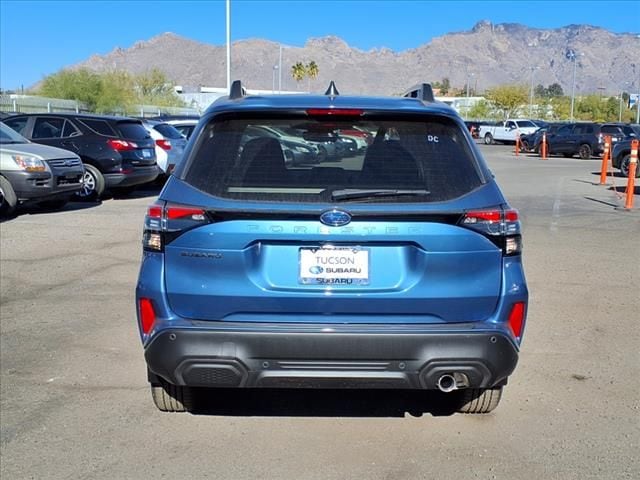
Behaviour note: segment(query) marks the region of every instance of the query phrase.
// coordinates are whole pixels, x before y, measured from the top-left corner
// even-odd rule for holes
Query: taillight
[[[138,145],[136,143],[129,141],[117,139],[108,139],[107,142],[108,145],[117,151],[128,151],[133,150],[138,148]]]
[[[163,139],[157,139],[155,142],[157,146],[158,146],[164,150],[167,151],[171,149],[171,144],[169,140]]]
[[[172,241],[186,231],[198,226],[209,223],[209,218],[206,211],[203,208],[199,207],[158,202],[148,207],[147,214],[145,218],[143,237],[143,249],[147,251],[160,252],[164,251],[164,246]]]
[[[521,337],[524,324],[525,314],[525,310],[526,304],[523,302],[516,302],[513,306],[509,315],[508,324],[515,338],[519,340]]]
[[[146,335],[151,331],[155,323],[156,316],[151,299],[145,298],[140,298],[138,302],[139,312],[139,316],[142,333]]]
[[[508,256],[520,254],[522,250],[522,242],[520,228],[519,216],[517,210],[489,209],[491,210],[484,210],[470,211],[466,212],[459,223],[462,226],[478,231],[484,235],[503,250],[503,254]]]

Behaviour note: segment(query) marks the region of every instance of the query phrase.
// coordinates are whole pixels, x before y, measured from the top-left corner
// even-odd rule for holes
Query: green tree
[[[468,117],[474,119],[490,119],[495,117],[495,112],[491,107],[490,103],[485,100],[480,100],[474,104],[471,108],[468,113]]]
[[[49,75],[44,78],[40,87],[36,93],[40,95],[49,97],[74,100],[85,103],[91,111],[95,109],[102,90],[102,82],[99,75],[87,69],[65,69],[56,73]]]
[[[138,76],[133,76],[124,71],[115,70],[102,73],[93,72],[87,69],[66,69],[45,77],[39,89],[36,93],[45,96],[64,99],[70,99],[85,103],[90,110],[99,113],[125,113],[133,110],[133,104],[152,104],[162,106],[180,106],[184,104],[174,92],[172,86],[160,70],[154,70]]]
[[[494,108],[502,112],[503,118],[508,118],[514,115],[517,110],[528,101],[529,90],[526,86],[518,85],[504,85],[488,89],[485,94],[486,98]]]
[[[133,78],[134,90],[136,92],[137,102],[141,104],[151,104],[161,106],[181,106],[185,103],[178,97],[173,88],[174,85],[169,81],[164,73],[158,69],[155,68],[142,74],[138,75]]]
[[[534,89],[534,95],[537,97],[541,97],[543,98],[548,96],[548,92],[546,88],[541,84],[538,84]]]
[[[311,60],[306,66],[306,74],[308,78],[308,90],[311,91],[310,82],[318,77],[319,73],[319,68],[315,61]]]
[[[560,84],[557,83],[553,83],[547,87],[547,95],[550,97],[562,97],[564,94],[563,90]]]
[[[99,94],[96,99],[95,112],[100,113],[125,113],[130,110],[135,102],[135,97],[133,89],[133,81],[131,76],[127,72],[115,70],[99,75],[100,83],[100,89]]]
[[[298,87],[299,86],[299,82],[303,80],[307,73],[305,65],[301,62],[297,62],[296,64],[291,67],[291,74],[293,78],[297,83]]]
[[[570,117],[570,98],[565,96],[560,97],[549,98],[549,108],[551,119],[556,120],[568,120]]]

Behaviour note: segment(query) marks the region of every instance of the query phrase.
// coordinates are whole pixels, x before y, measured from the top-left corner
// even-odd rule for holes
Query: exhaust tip
[[[443,374],[445,375],[440,376],[437,382],[437,386],[440,391],[447,393],[457,389],[457,385],[456,380],[453,375],[447,374]]]

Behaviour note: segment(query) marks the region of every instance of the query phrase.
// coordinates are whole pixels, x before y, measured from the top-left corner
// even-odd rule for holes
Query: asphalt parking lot
[[[531,296],[528,322],[520,362],[496,411],[486,416],[441,415],[440,397],[421,393],[284,391],[234,392],[224,397],[210,395],[199,414],[162,414],[152,405],[134,318],[134,289],[139,265],[142,218],[157,191],[142,191],[127,199],[109,199],[98,205],[76,203],[57,213],[29,212],[0,224],[0,367],[1,478],[5,479],[150,478],[285,479],[628,479],[640,477],[640,302],[637,289],[640,284],[640,195],[635,195],[635,211],[615,210],[625,202],[612,187],[597,186],[600,161],[513,155],[511,146],[480,146],[511,204],[520,210],[524,226],[525,264]],[[627,179],[613,177],[619,188]]]

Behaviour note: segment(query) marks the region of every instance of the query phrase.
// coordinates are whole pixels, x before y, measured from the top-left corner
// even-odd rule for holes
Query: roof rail
[[[325,95],[332,96],[338,96],[340,95],[338,90],[337,89],[333,80],[332,80],[329,85],[329,86],[325,92]]]
[[[435,100],[431,84],[427,83],[420,83],[410,88],[400,96],[411,98],[417,98],[424,101],[430,102],[434,102]]]
[[[246,91],[242,84],[240,80],[236,80],[232,83],[230,91],[229,98],[229,99],[233,100],[241,98],[245,96],[246,95]]]

